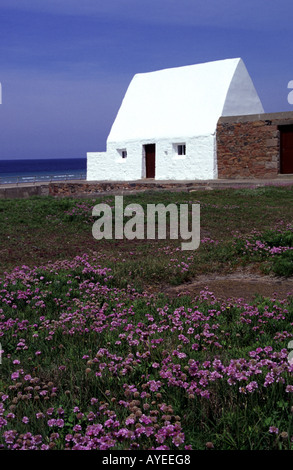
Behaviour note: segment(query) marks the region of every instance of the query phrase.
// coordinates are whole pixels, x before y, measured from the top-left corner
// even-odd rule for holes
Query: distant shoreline
[[[54,158],[52,159],[22,159],[0,160],[0,184],[13,184],[26,183],[40,181],[40,182],[47,181],[56,181],[72,179],[86,179],[86,158]]]

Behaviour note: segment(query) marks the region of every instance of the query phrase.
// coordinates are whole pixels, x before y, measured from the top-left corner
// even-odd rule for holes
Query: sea
[[[86,179],[86,158],[54,158],[50,159],[20,159],[0,160],[0,184],[10,184],[42,182],[48,182],[52,181]]]

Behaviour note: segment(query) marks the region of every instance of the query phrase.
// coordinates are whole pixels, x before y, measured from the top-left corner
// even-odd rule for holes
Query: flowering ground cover
[[[288,344],[293,335],[292,311],[293,305],[292,296],[282,301],[263,301],[256,305],[219,303],[210,292],[202,292],[194,299],[180,297],[171,302],[162,297],[154,298],[132,289],[118,289],[110,270],[84,255],[71,261],[57,262],[33,269],[23,266],[6,275],[1,284],[1,343],[3,349],[1,371],[1,447],[11,449],[200,449],[208,442],[221,449],[263,449],[292,447],[293,366],[288,361]]]
[[[9,450],[86,449],[108,450],[134,449],[198,450],[207,448],[237,450],[293,449],[293,366],[290,357],[293,334],[293,297],[291,292],[284,299],[257,298],[252,303],[239,298],[232,301],[219,300],[209,291],[203,290],[194,297],[181,295],[171,299],[159,293],[150,294],[145,287],[183,282],[199,272],[232,269],[240,264],[248,264],[277,274],[276,259],[282,267],[282,275],[290,275],[291,258],[281,258],[292,250],[292,189],[267,189],[263,191],[226,191],[214,193],[173,194],[169,197],[176,203],[199,201],[202,209],[201,247],[194,252],[182,252],[174,241],[94,241],[91,235],[93,201],[35,199],[0,202],[1,220],[0,337],[1,348],[0,405],[0,448]],[[162,199],[162,195],[135,196],[139,203]]]
[[[248,236],[236,236],[234,242],[235,252],[241,255],[242,260],[256,260],[262,262],[266,262],[266,266],[264,266],[263,272],[272,270],[275,273],[279,275],[288,277],[293,275],[293,226],[290,222],[285,225],[283,221],[272,228],[271,228],[262,232],[254,231]]]

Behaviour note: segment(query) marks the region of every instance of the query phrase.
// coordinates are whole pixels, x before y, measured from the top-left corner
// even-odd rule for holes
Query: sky
[[[293,0],[67,0],[0,0],[0,80],[2,87],[2,102],[0,106],[0,159],[35,158],[85,158],[87,152],[106,150],[106,140],[129,84],[134,74],[230,58],[242,58],[252,79],[266,112],[293,111],[293,103],[290,104],[288,83],[293,80]]]

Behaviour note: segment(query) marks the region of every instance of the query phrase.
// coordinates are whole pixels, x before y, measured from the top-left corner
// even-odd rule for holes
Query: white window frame
[[[186,143],[182,142],[178,143],[173,143],[173,157],[178,159],[182,159],[186,158]]]

